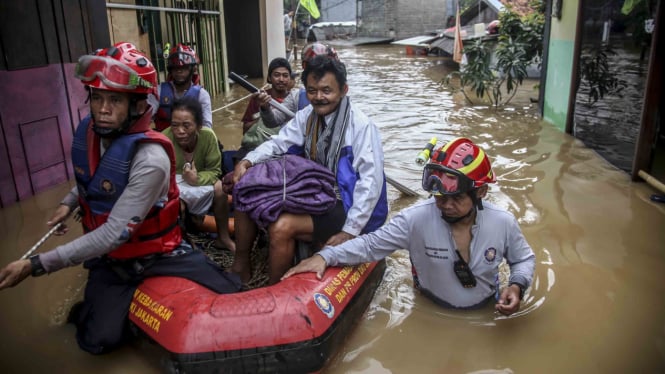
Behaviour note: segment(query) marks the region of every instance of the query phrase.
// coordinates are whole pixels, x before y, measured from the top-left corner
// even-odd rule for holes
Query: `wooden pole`
[[[650,185],[656,189],[663,193],[665,193],[665,184],[664,184],[654,177],[642,170],[639,170],[638,175],[643,179]]]

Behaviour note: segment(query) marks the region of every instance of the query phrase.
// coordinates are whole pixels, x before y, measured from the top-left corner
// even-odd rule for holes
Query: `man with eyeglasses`
[[[535,255],[523,235],[516,219],[512,214],[490,203],[482,201],[488,191],[488,183],[495,183],[495,177],[488,157],[483,150],[465,138],[457,138],[447,143],[433,153],[423,171],[422,188],[432,194],[432,198],[405,209],[378,230],[333,247],[327,247],[286,272],[282,280],[300,272],[316,272],[320,280],[327,266],[350,265],[379,260],[399,249],[408,249],[414,276],[414,286],[431,299],[442,306],[460,309],[480,308],[495,299],[495,310],[505,315],[509,315],[518,311],[524,292],[532,282],[535,264]],[[498,278],[499,266],[504,258],[511,269],[508,286],[499,291]]]
[[[76,75],[89,91],[90,115],[83,119],[75,131],[72,148],[72,157],[77,185],[62,201],[47,224],[52,227],[61,222],[78,206],[81,210],[81,221],[85,235],[47,252],[10,263],[0,270],[0,289],[16,286],[29,275],[36,277],[82,263],[89,272],[83,301],[73,307],[68,320],[77,326],[77,342],[82,349],[93,354],[106,353],[122,344],[128,337],[128,311],[135,291],[145,278],[156,276],[177,276],[187,278],[219,293],[238,292],[241,283],[236,275],[225,272],[184,241],[178,224],[179,192],[175,180],[175,159],[173,146],[168,138],[150,128],[152,113],[146,99],[154,90],[157,83],[155,68],[145,55],[130,43],[122,42],[80,58],[76,68]],[[66,227],[61,226],[56,233],[65,233]]]

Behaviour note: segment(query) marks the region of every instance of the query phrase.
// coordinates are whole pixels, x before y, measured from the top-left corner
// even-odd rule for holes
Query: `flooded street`
[[[538,95],[530,81],[506,108],[495,110],[483,106],[467,107],[464,98],[441,87],[438,81],[450,71],[450,61],[446,58],[405,56],[403,48],[390,46],[338,47],[339,56],[347,65],[350,97],[380,128],[384,146],[385,174],[420,192],[421,169],[413,162],[418,151],[435,135],[440,142],[458,136],[469,137],[486,150],[492,160],[498,183],[491,186],[488,199],[514,213],[537,257],[534,285],[527,293],[520,312],[508,318],[495,314],[492,306],[476,311],[451,311],[437,306],[413,289],[408,255],[398,252],[388,259],[388,269],[369,309],[324,373],[594,373],[665,372],[665,204],[652,203],[648,196],[656,192],[643,183],[632,183],[628,176],[579,141],[538,119],[536,106],[529,99]],[[78,266],[38,279],[28,279],[16,288],[0,292],[0,324],[4,337],[0,342],[0,371],[7,373],[163,373],[159,348],[139,340],[110,355],[92,356],[77,348],[73,326],[65,324],[68,308],[82,296],[87,272]],[[0,261],[3,265],[22,256],[47,230],[45,223],[71,185],[66,184],[0,210]],[[228,150],[240,146],[240,122],[246,101],[214,113],[215,130]],[[70,221],[71,231],[64,237],[51,237],[40,249],[45,250],[80,235],[80,227]],[[389,186],[392,213],[422,198],[405,198]],[[243,89],[235,86],[229,96],[215,100],[214,109],[247,95]]]

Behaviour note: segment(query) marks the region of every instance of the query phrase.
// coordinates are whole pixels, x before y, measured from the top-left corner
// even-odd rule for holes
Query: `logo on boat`
[[[316,304],[319,308],[328,318],[332,318],[334,315],[334,307],[326,295],[318,293],[317,293],[315,294],[314,295],[314,300]]]

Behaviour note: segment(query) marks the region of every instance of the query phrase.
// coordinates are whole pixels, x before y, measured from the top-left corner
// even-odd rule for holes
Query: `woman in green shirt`
[[[235,243],[230,237],[228,229],[228,216],[229,212],[228,197],[223,191],[220,177],[222,157],[216,136],[212,129],[203,126],[202,108],[198,100],[186,97],[174,101],[170,127],[163,132],[174,144],[176,160],[177,180],[180,191],[180,199],[188,213],[193,216],[194,225],[202,228],[203,218],[212,206],[217,228],[217,237],[215,246],[235,251]]]

